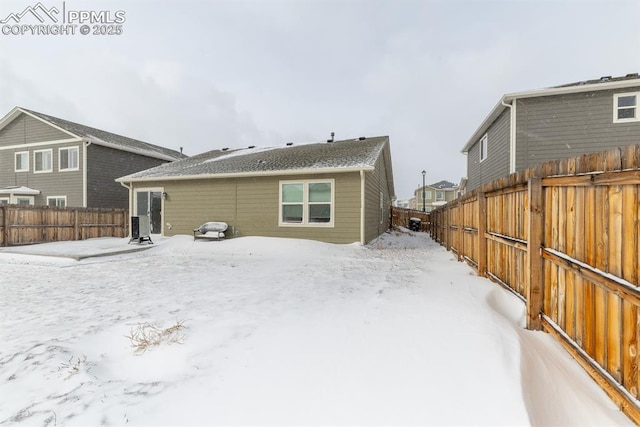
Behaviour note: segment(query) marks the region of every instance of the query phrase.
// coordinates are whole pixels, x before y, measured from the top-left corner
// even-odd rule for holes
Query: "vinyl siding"
[[[390,228],[390,209],[391,203],[386,172],[385,157],[381,154],[375,165],[374,171],[365,173],[365,242],[369,242]],[[383,192],[383,205],[382,212],[380,209],[380,192]]]
[[[23,113],[22,113],[3,128],[0,132],[0,147],[31,143],[46,142],[58,140],[63,140],[73,138],[72,136]]]
[[[520,171],[545,161],[561,159],[586,153],[603,151],[611,148],[640,143],[640,122],[622,123],[613,123],[613,95],[619,93],[640,91],[640,87],[621,90],[612,90],[522,99],[517,100],[516,170]]]
[[[34,201],[36,205],[46,205],[48,196],[67,196],[67,206],[76,206],[81,207],[83,202],[82,181],[82,152],[83,148],[81,143],[67,143],[32,147],[27,146],[18,149],[0,150],[0,187],[15,186],[24,186],[41,191],[40,195],[35,196]],[[75,171],[59,171],[59,148],[79,147],[79,169]],[[34,151],[47,150],[52,149],[52,163],[53,171],[46,173],[34,173]],[[15,172],[15,152],[29,151],[29,172]]]
[[[132,173],[148,169],[167,162],[165,161],[90,143],[87,150],[87,207],[118,208],[128,208],[128,190],[114,180],[115,179]]]
[[[360,241],[360,178],[359,173],[308,175],[178,181],[169,181],[136,183],[133,188],[163,188],[167,195],[163,209],[164,235],[192,234],[192,229],[207,221],[224,221],[230,226],[229,236],[261,236],[310,239],[336,243],[350,243]],[[282,227],[278,226],[280,181],[305,180],[311,179],[335,179],[334,198],[334,227]]]
[[[480,139],[471,147],[467,155],[467,172],[468,176],[467,191],[472,190],[486,183],[509,174],[510,132],[510,109],[506,108],[502,113],[487,130],[487,158],[480,162]]]

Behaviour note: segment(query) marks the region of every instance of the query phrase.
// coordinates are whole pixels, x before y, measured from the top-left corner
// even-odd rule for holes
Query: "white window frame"
[[[432,190],[425,190],[425,199],[428,200],[432,200]]]
[[[488,134],[487,136],[486,132],[480,140],[479,145],[479,154],[480,162],[482,162],[487,159],[488,155]]]
[[[58,171],[62,172],[71,171],[75,171],[79,170],[79,148],[76,146],[72,146],[70,147],[62,147],[58,149],[59,159],[58,165],[59,165]],[[62,168],[62,160],[61,162],[62,156],[63,151],[67,151],[67,160],[69,160],[69,153],[74,150],[76,153],[75,160],[76,158],[76,163],[75,167]]]
[[[20,205],[20,199],[24,199],[28,200],[28,204],[26,205],[33,205],[35,204],[35,200],[34,196],[14,195],[16,196],[13,196],[12,204]]]
[[[614,94],[613,99],[613,123],[624,123],[635,122],[640,121],[640,92],[626,92]],[[618,107],[618,99],[621,97],[627,97],[629,96],[635,96],[635,106],[631,107]],[[628,118],[618,118],[618,114],[619,110],[624,109],[635,108],[635,113],[634,117]]]
[[[281,227],[309,227],[332,228],[334,227],[335,219],[335,194],[336,190],[335,185],[335,179],[317,179],[313,180],[285,180],[279,182],[279,202],[278,225]],[[330,221],[325,223],[313,223],[309,222],[309,211],[308,192],[309,184],[313,184],[316,183],[331,183],[330,219]],[[286,184],[303,184],[303,199],[302,203],[303,207],[303,215],[301,223],[296,223],[284,222],[282,218],[283,212],[282,187]],[[322,202],[323,205],[328,202]]]
[[[53,149],[45,149],[43,150],[34,150],[33,163],[34,161],[33,168],[33,172],[37,174],[38,173],[49,173],[53,172]],[[37,154],[40,153],[46,153],[48,152],[49,153],[50,161],[49,169],[37,170],[36,165]]]
[[[445,192],[441,190],[437,190],[439,191],[436,191],[436,201],[441,201],[445,200]]]
[[[47,206],[50,206],[49,202],[52,200],[56,200],[56,204],[55,207],[60,207],[62,208],[67,207],[67,196],[47,196],[46,201]],[[64,206],[60,206],[57,202],[61,200],[65,201],[64,202]]]
[[[28,172],[29,170],[29,151],[22,151],[18,152],[15,152],[14,157],[14,168],[15,172]],[[23,156],[26,155],[26,162],[21,162],[23,163],[23,167],[22,169],[18,169],[17,164],[17,160],[19,156]]]

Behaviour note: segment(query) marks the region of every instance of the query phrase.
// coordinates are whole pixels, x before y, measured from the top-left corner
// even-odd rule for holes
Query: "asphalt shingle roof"
[[[76,135],[93,141],[99,144],[102,142],[110,145],[115,148],[119,147],[129,151],[133,150],[141,155],[154,156],[160,155],[167,158],[167,160],[176,160],[186,157],[177,151],[120,135],[72,122],[24,108],[20,109],[40,118]]]
[[[254,173],[305,170],[339,169],[346,168],[352,169],[374,167],[376,162],[388,140],[387,136],[354,139],[331,142],[291,145],[285,145],[276,147],[239,149],[226,151],[220,150],[215,150],[175,162],[164,164],[154,168],[132,174],[118,180],[125,181],[141,179],[181,177],[194,177],[206,175]]]

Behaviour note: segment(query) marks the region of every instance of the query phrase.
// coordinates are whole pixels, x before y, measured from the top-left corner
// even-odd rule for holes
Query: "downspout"
[[[130,232],[128,237],[131,237],[131,218],[133,214],[133,203],[132,188],[132,184],[130,185],[125,184],[124,182],[120,182],[120,185],[127,189],[128,189],[129,195],[129,224],[128,228]]]
[[[360,204],[361,202],[360,211],[360,244],[365,246],[365,186],[365,174],[364,170],[360,170],[361,186],[360,193]]]
[[[510,148],[509,169],[509,173],[516,173],[516,106],[515,99],[509,104],[505,103],[503,98],[500,103],[505,107],[509,107],[510,111]]]
[[[87,191],[88,183],[87,152],[88,148],[91,144],[91,142],[87,140],[84,140],[83,153],[83,207],[86,208],[88,207],[88,200]]]

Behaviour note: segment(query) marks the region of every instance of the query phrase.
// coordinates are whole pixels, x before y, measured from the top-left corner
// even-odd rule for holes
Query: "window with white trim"
[[[488,154],[488,138],[486,133],[481,139],[480,142],[480,160],[481,162],[485,160],[487,158]]]
[[[622,123],[627,122],[640,121],[640,115],[638,112],[638,102],[640,98],[640,92],[632,92],[628,93],[624,93],[614,94],[613,105],[613,123]]]
[[[320,226],[333,227],[334,213],[334,180],[304,180],[300,181],[280,181],[280,203],[279,226]]]
[[[430,200],[431,200],[433,196],[432,195],[432,191],[430,190],[426,190],[425,193],[425,199]]]
[[[55,207],[59,207],[63,208],[67,206],[67,197],[65,196],[48,196],[47,199],[47,205],[50,206]]]
[[[32,196],[15,196],[15,204],[20,205],[34,205],[34,197]]]
[[[68,147],[64,148],[59,148],[59,171],[71,171],[79,169],[78,165],[78,161],[79,151],[78,147]]]
[[[0,206],[7,205],[9,204],[9,198],[0,198]]]
[[[27,151],[23,152],[16,152],[15,155],[15,172],[25,172],[29,171],[29,153],[30,152]]]
[[[48,149],[46,150],[40,150],[34,151],[34,173],[39,173],[52,172],[53,168],[52,161],[52,149]]]
[[[443,191],[436,191],[436,201],[443,201],[445,199]]]

